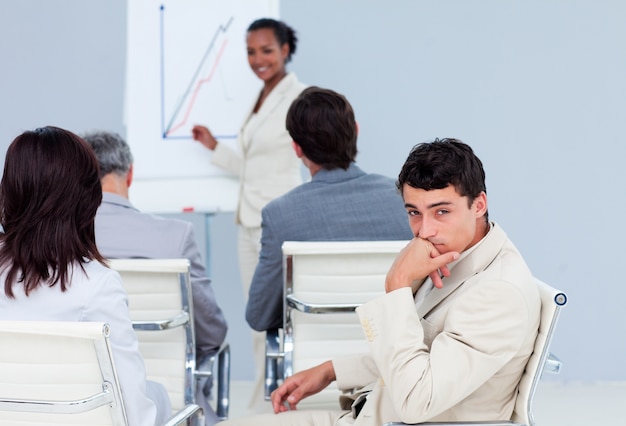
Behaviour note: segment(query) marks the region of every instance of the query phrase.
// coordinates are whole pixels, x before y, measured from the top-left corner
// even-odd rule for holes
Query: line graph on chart
[[[160,8],[160,30],[161,112],[161,126],[163,138],[190,139],[190,124],[204,121],[200,118],[209,115],[213,106],[219,105],[220,109],[233,102],[232,86],[236,83],[228,80],[221,61],[225,58],[230,36],[229,30],[235,17],[231,15],[224,24],[219,24],[213,33],[192,75],[182,93],[172,96],[167,92],[173,85],[167,81],[170,73],[166,73],[166,62],[167,54],[165,46],[165,23],[166,17],[165,8],[162,4]],[[219,139],[231,139],[236,137],[236,132],[229,132],[225,129],[214,134]],[[172,72],[176,77],[179,73],[170,66]],[[243,52],[236,52],[237,55],[243,55]]]
[[[171,37],[166,32],[167,16],[165,7],[163,4],[160,8],[160,46],[161,134],[164,139],[190,139],[192,124],[205,122],[211,115],[222,114],[224,108],[232,110],[228,114],[238,114],[233,110],[235,81],[224,71],[229,65],[228,61],[236,60],[238,58],[228,57],[232,49],[228,51],[230,35],[229,31],[233,26],[234,16],[229,16],[224,23],[220,23],[208,38],[203,34],[202,40],[209,40],[201,54],[188,58],[189,64],[182,65],[182,58],[176,58],[180,50],[176,43],[186,42],[174,33]],[[213,130],[217,139],[232,139],[236,137],[236,130],[231,128],[222,120],[216,121],[217,127]],[[193,72],[186,80],[183,75],[182,70]],[[244,51],[232,52],[239,56],[244,56]],[[171,56],[168,57],[170,45],[172,50]],[[193,70],[188,66],[194,66]]]
[[[249,23],[261,17],[276,17],[278,9],[277,0],[134,0],[128,2],[127,29],[127,63],[125,101],[126,136],[135,157],[135,176],[142,179],[222,176],[225,172],[211,165],[211,152],[191,138],[193,125],[206,125],[218,140],[238,150],[237,135],[263,84],[250,69],[247,59],[245,38]]]

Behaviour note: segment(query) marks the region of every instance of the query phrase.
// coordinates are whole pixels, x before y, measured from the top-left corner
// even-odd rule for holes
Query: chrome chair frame
[[[11,341],[11,350],[15,353],[24,353],[38,349],[36,353],[50,353],[50,344],[54,344],[56,348],[61,347],[70,351],[77,347],[67,345],[90,345],[97,360],[99,371],[98,376],[93,378],[93,384],[101,383],[102,391],[79,398],[64,399],[57,394],[56,389],[61,387],[84,386],[84,384],[66,383],[60,381],[53,389],[55,399],[22,398],[0,395],[0,411],[11,412],[45,414],[52,416],[57,414],[70,415],[77,415],[102,407],[107,407],[110,420],[109,424],[115,426],[126,426],[128,423],[109,341],[110,328],[108,324],[99,322],[25,321],[0,321],[0,343],[3,336],[19,336],[19,342]],[[38,382],[48,386],[58,380],[59,374],[56,369],[47,368],[49,360],[43,356],[40,368],[35,379],[20,374],[20,383],[10,383],[18,387],[30,389],[36,388]],[[190,404],[167,421],[166,426],[173,426],[186,423],[193,417],[202,416],[202,409],[194,404]],[[19,423],[29,420],[22,418]],[[6,377],[2,381],[6,383]]]
[[[217,385],[216,414],[220,420],[228,420],[230,403],[230,364],[231,360],[230,347],[229,343],[223,343],[216,354],[210,356],[209,370],[201,370],[195,369],[194,376],[196,380],[205,376],[211,380],[214,376],[213,370],[217,364]]]
[[[111,268],[119,272],[125,287],[129,286],[123,279],[130,273],[171,273],[177,271],[181,300],[181,312],[171,317],[146,320],[133,320],[133,328],[140,332],[149,331],[151,332],[173,330],[180,327],[184,327],[186,340],[184,344],[185,356],[184,389],[184,404],[196,404],[195,397],[195,389],[196,381],[206,376],[210,380],[214,377],[213,368],[217,360],[217,395],[215,411],[220,420],[228,419],[230,400],[230,346],[225,342],[211,358],[208,370],[199,370],[196,365],[194,319],[190,274],[190,263],[188,259],[110,259],[109,264]],[[129,290],[129,305],[132,317],[134,293]],[[141,344],[142,338],[141,333],[137,333]],[[152,373],[148,371],[148,378]]]

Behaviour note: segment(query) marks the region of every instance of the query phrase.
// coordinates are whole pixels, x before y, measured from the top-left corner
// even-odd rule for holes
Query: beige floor
[[[535,396],[534,411],[537,426],[626,426],[626,419],[623,413],[626,402],[626,383],[622,382],[594,383],[566,383],[545,381],[540,384]],[[230,419],[245,415],[246,406],[252,386],[251,382],[236,381],[231,383],[231,394]]]
[[[573,426],[626,426],[626,418],[624,414],[624,407],[626,403],[626,382],[588,383],[571,383],[541,382],[535,396],[534,408],[535,418],[538,426],[558,426],[562,425]]]

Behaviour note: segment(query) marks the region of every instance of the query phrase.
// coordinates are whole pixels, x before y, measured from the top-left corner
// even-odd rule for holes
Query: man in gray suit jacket
[[[418,145],[412,150],[399,175],[398,182],[414,237],[400,253],[391,267],[383,284],[387,293],[359,307],[357,313],[370,348],[369,354],[333,359],[289,377],[271,394],[275,413],[228,421],[228,425],[283,426],[296,424],[314,426],[379,426],[387,422],[421,423],[427,421],[494,421],[511,419],[519,382],[534,345],[538,330],[541,304],[538,289],[531,273],[521,255],[502,229],[488,218],[484,170],[480,161],[469,146],[455,139],[446,139]],[[293,410],[301,399],[320,391],[333,381],[344,391],[336,410]]]
[[[196,363],[200,365],[219,349],[225,338],[227,330],[227,324],[221,309],[218,305],[193,234],[193,226],[189,222],[142,213],[133,206],[128,199],[129,188],[132,182],[133,172],[133,158],[129,146],[118,134],[100,131],[93,131],[82,136],[92,146],[99,163],[103,197],[102,202],[97,212],[95,222],[96,243],[100,252],[107,258],[188,258],[191,265],[191,285],[194,313],[194,327],[196,342]],[[207,424],[213,424],[217,419],[211,412],[207,412]]]
[[[262,211],[262,232],[260,257],[251,285],[246,310],[246,320],[253,329],[261,331],[282,327],[283,315],[283,290],[282,243],[286,241],[307,241],[410,240],[412,235],[402,201],[392,179],[379,175],[366,173],[354,164],[357,151],[357,126],[352,107],[345,97],[333,91],[316,87],[310,87],[302,92],[291,105],[287,115],[287,128],[292,139],[295,152],[310,172],[312,179],[269,203]]]

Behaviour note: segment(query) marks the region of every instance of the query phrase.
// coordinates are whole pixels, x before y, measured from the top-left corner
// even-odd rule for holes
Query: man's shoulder
[[[522,254],[500,226],[492,221],[492,229],[483,242],[479,245],[474,253],[470,253],[476,264],[484,264],[482,270],[477,272],[477,276],[481,279],[489,279],[512,283],[521,283],[525,285],[529,282],[533,282],[533,275]]]
[[[366,181],[378,183],[382,185],[393,187],[395,188],[396,184],[396,182],[393,178],[379,174],[373,173],[365,173],[365,175],[361,178]]]
[[[399,205],[403,205],[401,197],[398,192],[395,180],[387,176],[370,173],[371,174],[366,174],[356,179],[352,182],[350,191],[354,192],[356,197],[363,197],[381,201],[387,203],[396,203]]]
[[[321,199],[328,201],[330,199],[344,199],[347,195],[355,197],[355,192],[360,197],[366,197],[373,192],[381,193],[385,192],[395,197],[397,196],[395,181],[389,177],[378,174],[360,172],[349,178],[321,182],[314,180],[304,183],[294,188],[281,196],[274,199],[267,204],[262,210],[265,215],[276,215],[285,210],[306,210],[314,206],[318,206]]]
[[[128,209],[121,208],[113,210],[99,210],[96,216],[96,222],[101,221],[110,221],[122,225],[126,223],[130,223],[142,225],[149,227],[150,226],[157,228],[166,228],[176,230],[185,230],[192,225],[191,223],[177,218],[170,218],[150,213],[142,212],[135,209]]]
[[[284,194],[271,200],[262,210],[267,211],[271,211],[279,209],[283,206],[288,205],[292,205],[297,202],[307,201],[309,195],[314,188],[314,184],[310,181],[301,184],[293,188]]]
[[[116,211],[97,212],[95,223],[96,236],[99,248],[104,255],[110,257],[133,257],[137,256],[152,257],[176,257],[182,255],[181,250],[193,235],[193,227],[190,222],[137,211],[133,209],[116,209]]]
[[[167,217],[155,214],[140,212],[138,217],[147,222],[153,223],[159,226],[165,226],[169,228],[185,230],[193,225],[189,222],[181,219]]]

